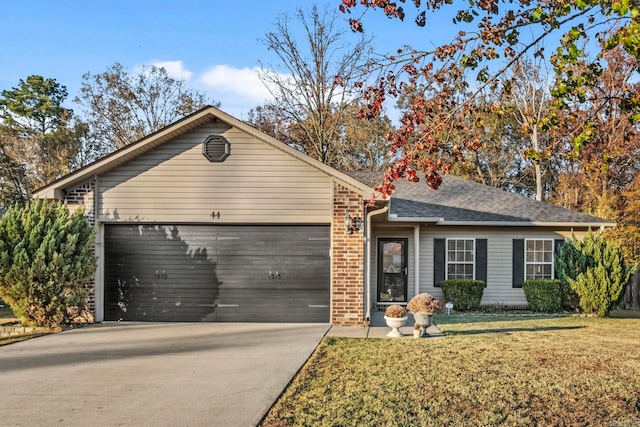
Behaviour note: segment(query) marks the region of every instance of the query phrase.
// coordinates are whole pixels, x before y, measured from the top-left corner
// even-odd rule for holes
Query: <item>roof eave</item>
[[[443,220],[436,225],[467,226],[479,226],[524,227],[562,227],[599,228],[608,228],[617,226],[615,222],[561,222],[511,221],[445,221]]]

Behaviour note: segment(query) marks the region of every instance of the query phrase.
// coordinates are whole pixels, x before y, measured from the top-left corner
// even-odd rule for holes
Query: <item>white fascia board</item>
[[[450,226],[489,226],[512,227],[578,227],[594,228],[607,227],[612,227],[616,226],[616,222],[595,222],[591,223],[563,222],[538,222],[516,221],[512,222],[506,221],[445,221],[443,220],[436,225]]]
[[[443,222],[444,220],[443,218],[435,217],[398,217],[397,214],[388,214],[388,220],[391,222],[400,222],[423,223],[430,223],[434,224]]]

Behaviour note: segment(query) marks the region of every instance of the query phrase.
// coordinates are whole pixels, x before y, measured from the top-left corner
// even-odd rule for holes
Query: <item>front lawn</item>
[[[602,319],[571,317],[534,317],[501,319],[493,317],[465,323],[436,318],[436,324],[448,335],[441,339],[362,339],[326,338],[266,417],[262,426],[364,426],[497,425],[525,426],[546,425],[640,425],[640,414],[635,407],[640,395],[640,319]]]

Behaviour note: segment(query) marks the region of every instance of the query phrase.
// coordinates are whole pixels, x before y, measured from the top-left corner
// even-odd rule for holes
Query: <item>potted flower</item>
[[[407,305],[407,310],[412,313],[416,324],[419,324],[426,328],[432,324],[432,317],[435,312],[440,309],[440,301],[428,293],[421,293],[412,298]]]
[[[404,307],[397,305],[391,305],[386,308],[384,318],[388,327],[393,329],[386,335],[389,337],[402,337],[403,335],[399,330],[399,328],[405,325],[407,320],[407,313]]]

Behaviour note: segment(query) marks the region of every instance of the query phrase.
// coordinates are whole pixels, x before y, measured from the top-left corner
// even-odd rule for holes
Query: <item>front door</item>
[[[378,261],[377,302],[407,302],[407,255],[408,239],[404,238],[378,238]]]

